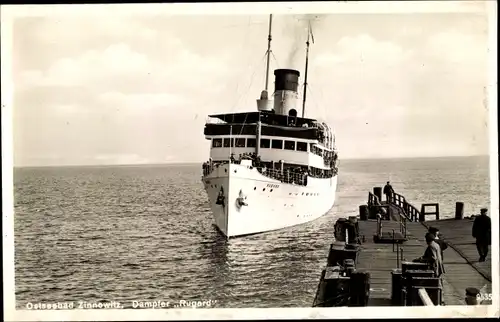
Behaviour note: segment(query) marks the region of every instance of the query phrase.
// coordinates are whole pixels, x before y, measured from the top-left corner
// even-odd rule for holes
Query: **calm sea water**
[[[131,307],[133,301],[148,301],[211,300],[212,307],[311,307],[321,270],[324,266],[336,218],[358,214],[358,205],[366,203],[368,191],[390,180],[396,191],[402,193],[415,205],[426,202],[439,202],[443,216],[453,216],[455,201],[464,201],[466,215],[477,212],[480,207],[489,205],[489,169],[487,157],[372,160],[341,161],[337,201],[330,213],[310,223],[278,231],[226,241],[215,231],[207,199],[200,180],[201,165],[25,168],[15,169],[15,260],[16,306],[25,309],[27,302],[82,301],[119,301],[124,307]]]

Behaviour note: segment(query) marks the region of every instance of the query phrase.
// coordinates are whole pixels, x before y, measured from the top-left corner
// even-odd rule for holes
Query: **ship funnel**
[[[275,79],[274,109],[276,114],[291,116],[297,116],[296,106],[298,99],[298,80],[300,75],[300,71],[289,69],[278,69],[274,71]]]

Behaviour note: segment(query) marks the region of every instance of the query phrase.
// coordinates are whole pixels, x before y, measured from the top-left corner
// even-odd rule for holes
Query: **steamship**
[[[302,111],[302,117],[298,116],[297,107],[299,100],[298,92],[300,72],[293,69],[274,69],[275,85],[273,97],[269,98],[268,89],[269,61],[271,50],[271,36],[272,16],[270,14],[265,88],[257,102],[257,111],[209,115],[204,130],[205,138],[211,141],[210,156],[208,161],[203,164],[202,180],[218,230],[228,238],[276,230],[309,222],[325,214],[333,207],[336,194],[338,169],[337,165],[338,159],[333,130],[327,123],[311,118],[304,117],[307,88],[307,75],[310,39],[313,35],[309,24],[306,46],[306,57]]]

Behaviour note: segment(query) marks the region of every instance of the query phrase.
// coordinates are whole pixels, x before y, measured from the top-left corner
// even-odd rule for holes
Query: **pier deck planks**
[[[444,263],[446,272],[443,278],[443,297],[446,305],[464,305],[465,291],[467,287],[485,288],[484,292],[491,293],[491,258],[483,263],[477,263],[477,252],[475,252],[475,244],[470,232],[472,228],[472,219],[456,220],[429,221],[424,224],[419,222],[407,222],[407,233],[408,241],[399,246],[403,251],[404,260],[409,261],[421,256],[425,250],[426,245],[425,241],[426,225],[431,225],[439,228],[445,241],[452,243],[444,253]],[[373,242],[373,236],[376,232],[377,224],[376,220],[359,221],[360,235],[365,236],[365,241],[361,246],[361,250],[357,264],[357,269],[371,272],[371,289],[369,306],[390,305],[388,300],[391,296],[391,270],[397,268],[397,253],[392,244],[377,244]],[[399,231],[399,222],[392,221],[383,221],[382,231]],[[476,270],[473,265],[482,269],[489,280]],[[397,207],[391,206],[391,212],[398,212]]]

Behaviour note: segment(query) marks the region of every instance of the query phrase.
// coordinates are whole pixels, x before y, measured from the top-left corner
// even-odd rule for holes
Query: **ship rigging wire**
[[[248,86],[244,91],[244,92],[239,95],[235,103],[230,110],[232,112],[234,111],[237,106],[240,102],[243,97],[247,95],[250,89],[253,84],[253,81],[256,73],[261,64],[263,63],[266,57],[267,53],[265,54],[264,54],[257,65],[253,68],[253,72],[250,78],[250,81]],[[240,83],[238,81],[238,89]]]
[[[267,55],[267,49],[266,52],[260,62],[255,69],[251,77],[249,85],[246,90],[242,96],[247,96],[253,83],[254,77],[258,69],[262,63],[265,57],[266,59]],[[238,135],[239,136],[241,135],[248,116],[248,114],[246,114],[243,122],[243,126],[242,126]]]

